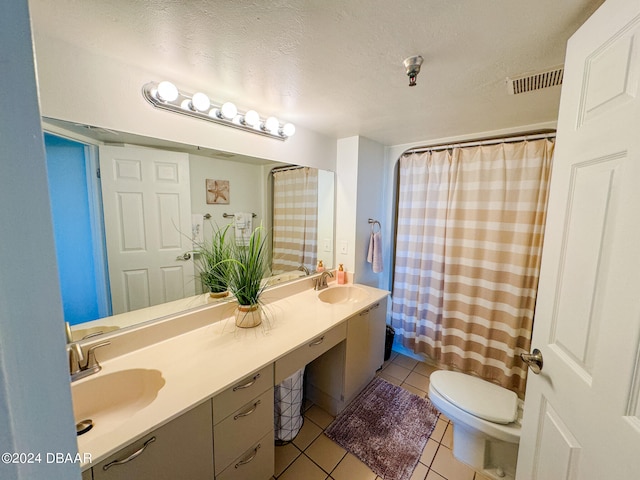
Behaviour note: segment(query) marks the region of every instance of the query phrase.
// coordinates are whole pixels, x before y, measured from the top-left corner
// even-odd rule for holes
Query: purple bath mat
[[[409,480],[417,464],[428,439],[434,429],[438,416],[438,411],[429,401],[390,383],[377,376],[365,388],[335,419],[325,432],[326,435],[362,461],[375,473],[386,480]]]

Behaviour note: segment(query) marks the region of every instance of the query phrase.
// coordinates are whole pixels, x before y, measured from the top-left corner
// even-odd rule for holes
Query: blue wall
[[[45,143],[49,184],[55,241],[65,320],[72,325],[99,318],[95,281],[95,270],[85,163],[85,145],[51,135],[45,133]]]

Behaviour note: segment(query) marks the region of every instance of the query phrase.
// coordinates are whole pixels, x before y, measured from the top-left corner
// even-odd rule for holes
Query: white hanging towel
[[[236,212],[234,215],[234,224],[236,245],[248,246],[250,241],[250,237],[252,232],[252,212]]]
[[[372,232],[370,238],[367,261],[372,264],[372,268],[374,273],[379,273],[383,271],[382,243],[382,238],[380,232]]]

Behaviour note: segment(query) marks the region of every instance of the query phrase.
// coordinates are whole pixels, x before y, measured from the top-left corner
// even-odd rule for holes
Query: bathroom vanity
[[[372,379],[383,362],[387,292],[363,285],[334,285],[319,292],[313,290],[311,277],[265,292],[266,314],[270,328],[236,329],[228,304],[211,306],[152,325],[109,338],[112,344],[98,353],[103,368],[101,372],[72,384],[76,421],[87,415],[94,417],[94,428],[78,437],[79,453],[91,455],[91,462],[83,465],[83,479],[160,479],[164,478],[217,479],[270,479],[274,474],[273,387],[292,373],[308,364],[307,393],[311,400],[335,415]]]

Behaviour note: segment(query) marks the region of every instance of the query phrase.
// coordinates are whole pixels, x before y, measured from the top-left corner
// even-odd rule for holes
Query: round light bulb
[[[245,113],[244,118],[244,123],[247,125],[252,127],[258,124],[260,120],[260,117],[258,113],[254,110],[250,110]]]
[[[194,94],[191,100],[191,106],[196,110],[202,112],[207,111],[210,107],[211,103],[207,95],[203,93],[199,92]]]
[[[224,118],[229,119],[233,119],[237,114],[237,108],[234,104],[230,102],[226,102],[221,106],[220,111],[221,114]]]
[[[286,123],[282,128],[280,131],[281,135],[286,137],[290,137],[294,135],[295,133],[295,126],[291,123]]]
[[[277,133],[278,128],[279,126],[279,122],[277,118],[272,116],[266,119],[263,129],[272,133]]]
[[[184,99],[181,103],[180,107],[184,110],[190,111],[194,110],[192,108],[191,100],[188,99]]]
[[[175,101],[178,97],[179,93],[177,87],[172,83],[168,81],[163,81],[158,84],[157,91],[157,95],[160,101],[170,102]]]

